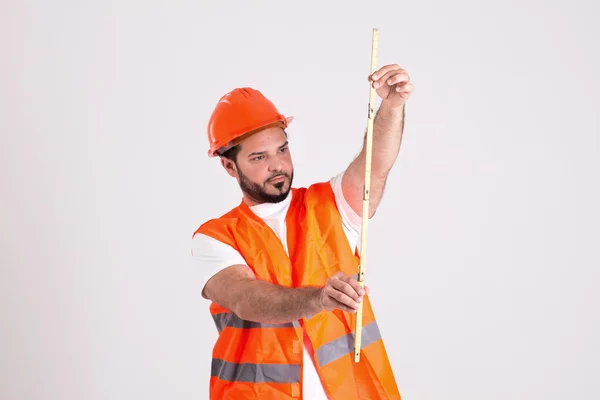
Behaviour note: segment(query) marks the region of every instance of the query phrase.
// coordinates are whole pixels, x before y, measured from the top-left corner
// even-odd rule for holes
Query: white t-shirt
[[[239,252],[232,247],[204,234],[196,234],[192,240],[192,255],[198,266],[203,272],[202,290],[208,280],[215,274],[228,266],[245,263],[244,259]],[[361,227],[362,219],[349,205],[343,196],[341,183],[343,172],[330,179],[338,209],[341,215],[343,229],[351,248],[354,249],[359,245],[358,241]],[[291,200],[291,190],[289,196],[281,203],[264,203],[250,207],[251,210],[269,226],[270,226],[282,242],[287,253],[286,226],[285,219]],[[305,337],[304,353],[305,357],[303,376],[303,391],[305,400],[328,400],[323,389],[311,356],[313,352],[307,337]]]

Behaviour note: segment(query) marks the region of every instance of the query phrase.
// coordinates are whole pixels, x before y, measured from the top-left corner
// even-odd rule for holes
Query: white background
[[[236,86],[252,86],[262,91],[285,114],[297,117],[289,131],[298,187],[328,179],[348,165],[360,149],[366,124],[372,27],[379,28],[379,66],[395,62],[407,69],[416,88],[407,106],[404,140],[379,210],[369,226],[369,255],[366,279],[403,399],[596,399],[600,397],[599,244],[600,167],[598,6],[591,1],[390,1],[273,3],[178,1],[3,1],[0,10],[0,239],[0,398],[15,400],[207,399],[212,345],[217,333],[197,286],[202,272],[193,264],[189,249],[192,232],[205,220],[227,211],[241,200],[240,190],[215,159],[207,158],[206,121],[219,97]]]

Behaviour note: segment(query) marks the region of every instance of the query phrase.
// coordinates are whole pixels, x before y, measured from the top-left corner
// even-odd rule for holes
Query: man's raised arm
[[[394,64],[384,66],[368,78],[383,101],[374,118],[373,125],[372,157],[371,162],[371,180],[369,198],[369,219],[373,216],[380,202],[388,175],[396,160],[400,149],[404,125],[404,106],[414,88],[406,71]],[[359,155],[346,169],[342,182],[342,188],[345,199],[352,208],[358,215],[362,215],[363,191],[365,182],[366,138],[365,134],[362,150]]]

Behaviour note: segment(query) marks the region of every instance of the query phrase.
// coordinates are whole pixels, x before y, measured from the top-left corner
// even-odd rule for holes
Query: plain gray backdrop
[[[599,244],[600,167],[598,6],[593,1],[392,1],[328,2],[82,1],[3,1],[0,10],[0,239],[0,399],[43,400],[207,399],[212,347],[217,333],[199,289],[200,271],[190,258],[191,235],[199,224],[240,204],[241,192],[215,159],[207,158],[206,121],[220,96],[237,86],[250,86],[261,90],[284,114],[296,117],[289,130],[298,187],[325,180],[344,169],[359,152],[366,126],[372,28],[379,28],[379,66],[396,62],[408,71],[415,89],[407,105],[404,140],[379,210],[369,226],[366,279],[403,399],[596,399],[600,397]]]

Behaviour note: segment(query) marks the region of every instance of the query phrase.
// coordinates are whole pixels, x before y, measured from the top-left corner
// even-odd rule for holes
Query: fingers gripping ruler
[[[365,173],[363,197],[360,261],[358,273],[358,282],[364,288],[364,277],[367,249],[367,232],[369,213],[369,203],[370,191],[371,171],[372,143],[374,113],[375,91],[373,85],[373,81],[369,80],[369,87],[368,120],[365,151]],[[359,302],[359,307],[355,315],[355,332],[354,355],[354,361],[359,363],[360,357],[362,334],[363,302]],[[371,66],[370,76],[376,71],[377,63],[378,41],[378,29],[374,28],[372,35]]]

